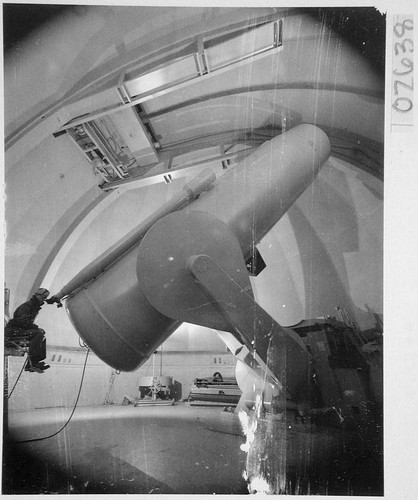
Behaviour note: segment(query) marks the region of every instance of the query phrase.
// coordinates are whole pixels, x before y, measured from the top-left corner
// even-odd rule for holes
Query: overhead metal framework
[[[216,73],[236,68],[243,64],[271,54],[274,51],[282,50],[282,20],[277,19],[271,22],[262,21],[258,24],[213,38],[201,36],[197,37],[187,50],[154,63],[151,68],[137,70],[133,68],[120,74],[116,85],[96,93],[95,108],[69,120],[60,130],[65,130],[83,123],[88,120],[93,120],[122,109],[140,104],[146,101],[206,79]],[[109,97],[109,91],[120,99],[116,101],[112,104],[105,104]],[[103,100],[103,108],[99,104],[101,93]],[[84,99],[77,104],[84,106]],[[86,100],[92,97],[88,96]]]
[[[226,169],[233,159],[244,156],[239,152],[225,152],[237,144],[254,144],[254,136],[258,134],[253,129],[222,132],[215,141],[213,136],[193,137],[184,143],[162,144],[154,129],[152,121],[142,106],[144,102],[199,82],[223,71],[230,70],[276,52],[282,48],[282,19],[267,21],[263,20],[251,26],[209,36],[200,36],[185,50],[161,61],[146,70],[133,68],[121,74],[115,87],[98,92],[92,101],[90,96],[77,103],[73,109],[85,108],[84,102],[91,107],[93,102],[95,108],[67,122],[57,133],[67,131],[84,153],[86,158],[92,165],[95,173],[102,177],[101,188],[107,190],[146,175],[151,167],[157,167],[158,173],[162,171],[164,180],[172,178],[172,173],[169,177],[164,172],[173,169],[173,158],[192,150],[200,150],[215,146],[219,148],[219,153],[209,152],[207,158],[193,163],[198,166],[211,161],[221,161]],[[120,100],[111,105],[99,105],[109,101],[109,92],[115,91]],[[187,162],[176,166],[175,170],[191,167]],[[271,138],[276,132],[263,139]],[[256,145],[262,143],[257,139]],[[208,101],[214,97],[209,95]],[[222,95],[215,94],[215,98]]]

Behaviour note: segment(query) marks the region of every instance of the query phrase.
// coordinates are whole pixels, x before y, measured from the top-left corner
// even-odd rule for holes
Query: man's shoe
[[[41,370],[42,372],[50,368],[50,365],[46,365],[45,363],[41,362],[34,364],[33,367]]]
[[[43,361],[41,361],[35,365],[39,367],[44,370],[45,370],[51,367],[50,366],[50,365],[45,364]]]

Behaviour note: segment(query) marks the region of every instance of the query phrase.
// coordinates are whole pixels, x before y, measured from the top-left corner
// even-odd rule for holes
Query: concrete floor
[[[3,486],[3,493],[29,494],[46,493],[65,493],[200,494],[247,494],[248,490],[242,475],[245,468],[246,455],[239,447],[243,442],[236,416],[219,408],[203,407],[190,407],[182,402],[172,406],[159,406],[139,407],[115,405],[77,408],[68,426],[55,437],[30,443],[18,443],[14,442],[48,436],[59,430],[69,417],[72,408],[54,408],[23,412],[11,412],[9,416],[9,436],[15,441],[5,440]]]

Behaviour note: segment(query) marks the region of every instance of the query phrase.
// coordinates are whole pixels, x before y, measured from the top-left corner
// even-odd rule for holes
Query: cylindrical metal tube
[[[193,202],[187,209],[208,212],[227,224],[239,241],[244,256],[261,240],[312,182],[330,154],[330,143],[325,133],[315,125],[302,124],[263,144],[252,154],[247,157],[236,167],[219,178],[213,188]]]
[[[301,125],[265,143],[255,152],[229,172],[220,177],[210,189],[183,209],[207,212],[222,220],[236,236],[244,255],[248,254],[253,246],[269,231],[313,180],[330,153],[328,137],[319,129],[311,125]],[[117,259],[104,271],[103,261],[95,264],[100,272],[98,276],[87,273],[75,284],[84,286],[75,293],[74,283],[66,305],[70,318],[80,335],[98,356],[113,368],[125,371],[133,370],[140,366],[178,326],[180,322],[164,315],[151,306],[140,287],[136,270],[138,242],[121,254],[117,253]],[[86,284],[86,277],[96,278]],[[156,222],[161,216],[151,218]]]

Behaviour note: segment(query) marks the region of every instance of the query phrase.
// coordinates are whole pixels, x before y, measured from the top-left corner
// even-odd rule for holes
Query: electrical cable
[[[22,374],[23,370],[26,365],[27,361],[27,358],[26,358],[23,364],[19,374],[11,391],[9,395],[8,394],[8,398],[9,400],[12,395],[14,390]]]
[[[16,441],[16,444],[19,444],[40,441],[45,440],[51,438],[55,436],[64,430],[64,428],[68,425],[71,420],[77,406],[81,391],[83,384],[87,361],[90,352],[90,348],[88,348],[85,360],[79,389],[77,397],[74,406],[70,415],[68,419],[64,425],[59,430],[52,434],[48,436],[26,440]]]

